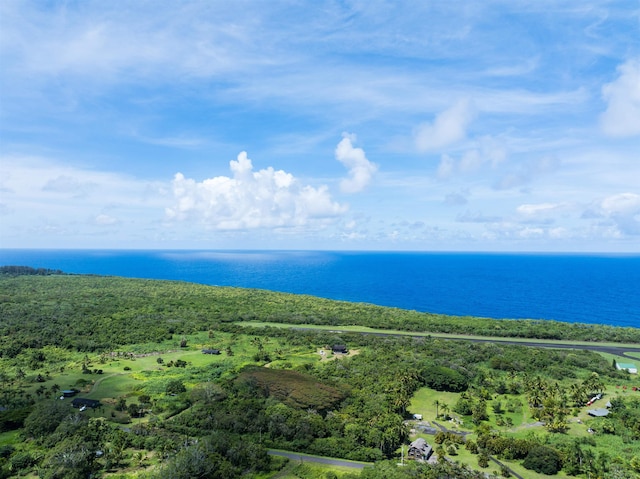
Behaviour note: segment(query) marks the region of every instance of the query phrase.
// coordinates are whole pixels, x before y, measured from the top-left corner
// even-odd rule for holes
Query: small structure
[[[609,410],[605,408],[597,408],[599,409],[595,409],[589,410],[587,411],[590,416],[595,417],[604,417],[608,415],[609,414]]]
[[[422,438],[418,438],[410,444],[408,452],[408,457],[417,460],[425,461],[429,459],[433,452],[432,447]]]
[[[332,346],[332,352],[335,354],[347,354],[348,352],[346,345],[341,345],[337,344]]]
[[[75,390],[62,390],[61,392],[63,397],[66,398],[75,396],[77,393],[77,391]]]
[[[86,398],[74,398],[71,404],[75,408],[89,407],[93,409],[98,408],[96,407],[100,406],[100,401]]]
[[[619,370],[625,370],[632,374],[638,374],[638,370],[635,364],[631,363],[616,363],[616,368]]]
[[[220,354],[220,350],[216,349],[203,349],[202,352],[203,354],[218,355]]]

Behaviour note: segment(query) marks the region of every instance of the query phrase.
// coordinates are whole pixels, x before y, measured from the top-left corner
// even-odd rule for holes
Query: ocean
[[[282,251],[226,251],[152,250],[146,251],[98,250],[26,250],[0,249],[0,265],[21,265],[62,270],[68,273],[110,275],[127,277],[176,280],[212,285],[257,288],[429,312],[453,315],[519,319],[548,319],[562,321],[640,327],[640,255],[608,254],[508,254],[474,253],[372,252]]]

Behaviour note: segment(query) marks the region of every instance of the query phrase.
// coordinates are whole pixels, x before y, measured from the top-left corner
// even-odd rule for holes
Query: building
[[[595,417],[604,417],[608,415],[609,414],[609,410],[605,408],[597,408],[599,409],[595,409],[589,410],[587,411],[590,416]]]
[[[348,352],[346,345],[339,345],[337,344],[332,346],[332,352],[335,354],[347,354]]]
[[[626,370],[630,373],[633,374],[637,374],[638,372],[636,365],[632,363],[616,363],[616,368],[619,370]]]
[[[426,461],[432,455],[433,451],[432,447],[422,438],[418,438],[410,444],[408,452],[408,457],[418,460]]]
[[[100,406],[100,401],[91,399],[83,398],[74,398],[71,403],[74,408],[89,407],[93,409],[98,408],[96,407]]]
[[[75,396],[77,393],[77,391],[72,389],[73,390],[62,390],[61,392],[63,397],[66,398]]]

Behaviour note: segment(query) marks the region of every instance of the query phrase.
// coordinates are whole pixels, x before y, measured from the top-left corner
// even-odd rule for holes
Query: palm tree
[[[439,411],[438,409],[441,403],[440,402],[438,399],[436,399],[433,404],[436,406],[436,419],[438,419],[439,415]]]
[[[590,376],[583,383],[588,392],[592,392],[599,393],[605,389],[605,385],[596,372],[592,372]]]

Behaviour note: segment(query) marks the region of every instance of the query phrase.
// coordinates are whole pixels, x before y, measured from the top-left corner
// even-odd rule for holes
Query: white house
[[[617,361],[616,366],[618,370],[627,370],[629,373],[633,374],[637,374],[638,372],[636,365],[632,363],[618,363]]]

